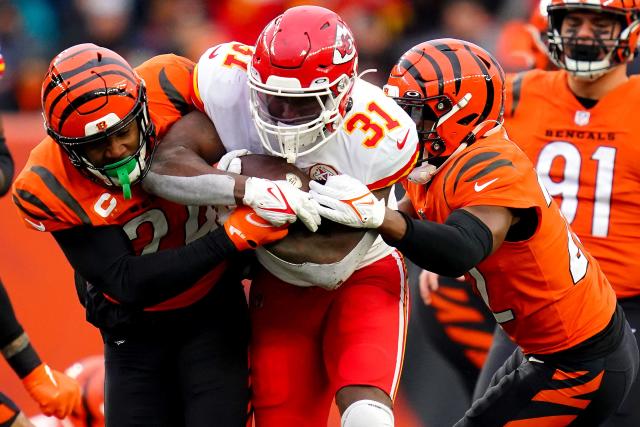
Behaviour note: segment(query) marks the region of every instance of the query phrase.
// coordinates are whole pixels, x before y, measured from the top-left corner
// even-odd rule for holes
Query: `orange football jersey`
[[[640,295],[640,259],[637,254],[640,243],[640,170],[636,162],[640,159],[640,145],[637,140],[640,133],[640,120],[631,100],[640,99],[640,76],[631,76],[629,81],[604,96],[593,108],[587,109],[577,100],[568,87],[566,71],[551,72],[532,71],[509,77],[507,86],[506,125],[509,136],[532,160],[543,183],[559,205],[565,217],[590,253],[597,259],[620,299]]]
[[[103,226],[116,224],[121,225],[131,241],[136,254],[144,254],[184,245],[216,228],[217,212],[211,207],[199,207],[179,205],[148,194],[138,184],[132,188],[132,199],[124,199],[120,187],[107,188],[89,179],[73,166],[64,150],[51,138],[47,137],[32,150],[26,165],[15,181],[13,187],[13,199],[18,208],[18,213],[28,228],[51,232],[81,225]],[[135,69],[146,84],[150,117],[155,126],[157,139],[161,138],[175,121],[194,108],[190,102],[191,76],[194,64],[187,59],[173,55],[162,55],[152,58]],[[224,265],[219,265],[188,290],[147,310],[173,309],[186,306],[198,300],[207,293],[224,270]]]
[[[604,329],[612,317],[616,302],[614,292],[598,265],[572,233],[562,216],[558,207],[540,184],[531,163],[524,153],[501,131],[478,141],[451,160],[433,179],[429,186],[407,183],[407,192],[419,216],[442,224],[453,210],[471,206],[500,206],[518,209],[534,208],[537,214],[538,225],[533,236],[526,240],[517,242],[504,242],[495,252],[466,274],[503,328],[526,353],[543,354],[553,353],[575,346]]]

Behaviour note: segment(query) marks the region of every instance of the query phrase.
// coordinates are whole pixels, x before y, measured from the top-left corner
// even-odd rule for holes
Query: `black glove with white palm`
[[[310,182],[310,195],[319,205],[318,209],[321,216],[338,223],[355,228],[378,228],[384,220],[386,208],[385,201],[377,198],[362,182],[348,175],[338,175],[329,177],[324,185],[314,181]]]
[[[246,180],[243,204],[254,209],[258,215],[275,226],[281,226],[287,223],[294,223],[298,217],[310,231],[315,232],[321,222],[318,203],[307,193],[297,188],[285,180],[272,181],[260,178],[251,177]]]

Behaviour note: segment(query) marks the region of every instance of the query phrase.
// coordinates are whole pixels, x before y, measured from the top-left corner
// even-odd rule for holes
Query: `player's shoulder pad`
[[[515,73],[508,74],[505,81],[505,104],[504,113],[506,118],[512,117],[519,111],[517,110],[524,98],[528,98],[532,90],[535,93],[549,94],[548,88],[552,83],[553,76],[548,72],[543,70],[534,69]]]
[[[18,210],[18,215],[27,227],[40,231],[54,231],[82,224],[91,224],[91,220],[84,208],[78,201],[80,197],[73,192],[73,187],[59,162],[60,156],[55,153],[57,146],[50,138],[46,137],[32,152],[25,167],[17,176],[12,186],[12,199]]]
[[[537,189],[535,173],[533,166],[525,154],[512,142],[508,138],[504,130],[487,138],[481,139],[452,159],[450,164],[443,169],[442,191],[448,205],[453,209],[468,205],[481,204],[495,204],[490,200],[500,200],[499,205],[510,207],[524,207],[528,202],[531,184]]]
[[[193,109],[192,102],[192,76],[195,64],[190,60],[186,58],[172,54],[164,54],[156,56],[136,67],[136,71],[140,77],[144,80],[147,92],[147,97],[149,104],[157,108],[158,104],[169,101],[171,106],[175,108],[182,116]]]
[[[413,169],[418,156],[418,136],[414,122],[393,99],[385,95],[381,89],[371,83],[358,79],[353,90],[353,107],[345,118],[344,127],[352,142],[349,146],[357,147],[356,157],[368,172],[366,183],[373,190],[389,186],[405,177]]]
[[[240,91],[246,90],[247,80],[247,68],[253,53],[253,47],[236,42],[228,42],[209,48],[200,58],[194,70],[193,89],[196,105],[203,106],[209,104],[224,104],[237,99]]]

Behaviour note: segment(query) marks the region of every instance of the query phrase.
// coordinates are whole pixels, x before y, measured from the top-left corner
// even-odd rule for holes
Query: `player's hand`
[[[261,217],[252,209],[246,206],[238,206],[229,216],[224,224],[224,228],[227,234],[237,249],[241,251],[255,248],[284,238],[288,232],[288,223],[278,227],[274,226],[270,223]]]
[[[42,364],[37,367],[22,380],[24,387],[30,395],[39,405],[42,412],[48,416],[55,416],[60,419],[65,418],[73,412],[80,410],[81,402],[81,389],[77,381],[62,373],[52,369],[47,364]]]
[[[216,167],[220,170],[237,174],[241,174],[242,166],[241,161],[241,157],[252,153],[246,149],[239,149],[237,150],[233,150],[227,153],[221,157]]]
[[[313,232],[317,230],[321,220],[318,210],[318,205],[309,194],[297,188],[285,180],[273,181],[254,177],[246,179],[245,192],[243,199],[243,204],[254,209],[258,215],[277,227],[287,223],[293,223],[299,218],[308,229]]]
[[[384,220],[386,208],[384,200],[377,199],[365,185],[356,179],[346,175],[329,176],[324,185],[313,181],[310,182],[310,193],[313,199],[318,202],[320,215],[332,221],[355,228],[378,228]]]

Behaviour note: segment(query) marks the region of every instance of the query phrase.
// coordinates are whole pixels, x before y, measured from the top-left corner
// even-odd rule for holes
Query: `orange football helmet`
[[[79,44],[63,51],[52,60],[43,82],[41,95],[43,115],[47,132],[66,152],[73,165],[88,176],[107,186],[122,186],[125,197],[130,196],[130,186],[140,181],[148,170],[155,145],[155,129],[149,117],[144,83],[131,67],[121,56],[110,50],[93,44]],[[85,147],[106,143],[108,138],[130,125],[136,119],[140,132],[139,146],[134,154],[111,164],[99,167],[91,163],[84,154]]]
[[[413,47],[402,56],[392,70],[384,89],[385,93],[393,98],[413,119],[417,125],[420,142],[424,145],[422,161],[426,160],[435,165],[442,162],[455,152],[469,145],[489,131],[502,123],[503,119],[504,87],[504,72],[499,64],[487,51],[469,42],[453,39],[440,39],[424,42]]]
[[[73,427],[105,427],[104,408],[104,385],[105,369],[103,356],[90,356],[75,363],[64,372],[71,377],[76,379],[81,386],[82,390],[82,412],[77,414],[75,413],[67,417]]]
[[[551,59],[558,67],[566,70],[575,76],[589,78],[597,78],[615,66],[631,61],[637,55],[637,45],[640,33],[640,8],[637,1],[617,0],[552,0],[548,6],[549,27],[547,37],[547,42]],[[620,22],[621,28],[619,35],[611,34],[609,38],[598,36],[587,38],[561,35],[561,27],[564,19],[570,12],[591,12],[610,15]]]
[[[349,107],[351,93],[357,74],[357,52],[354,38],[351,31],[339,15],[328,9],[316,6],[300,6],[289,9],[269,23],[258,38],[249,71],[250,105],[253,120],[263,146],[272,154],[287,158],[288,162],[294,162],[297,156],[307,154],[319,148],[331,139],[339,128]]]

